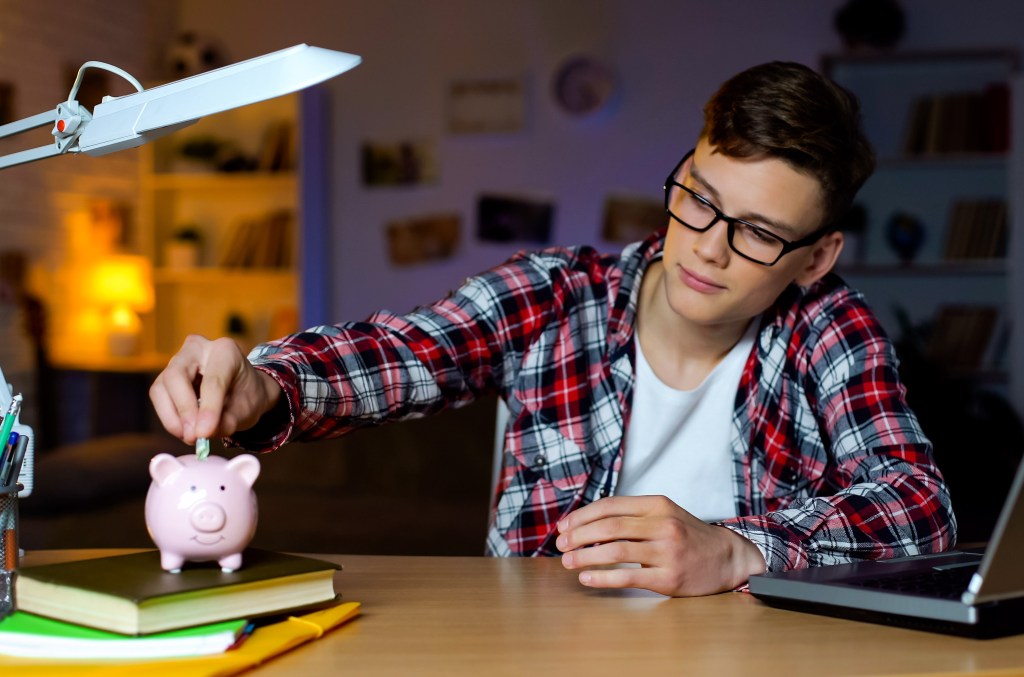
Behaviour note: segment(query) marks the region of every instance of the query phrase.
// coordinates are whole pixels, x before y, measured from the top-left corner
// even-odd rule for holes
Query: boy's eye
[[[756,240],[766,243],[774,243],[778,241],[766,231],[755,227],[748,227],[748,230]]]
[[[712,213],[714,212],[714,208],[706,201],[700,198],[695,196],[691,196],[691,200],[696,208]]]

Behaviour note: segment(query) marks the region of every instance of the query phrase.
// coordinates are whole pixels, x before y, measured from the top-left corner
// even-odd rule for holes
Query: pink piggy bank
[[[162,568],[172,573],[179,573],[185,561],[217,561],[223,571],[229,573],[241,567],[243,551],[255,533],[257,520],[257,502],[252,486],[260,471],[259,461],[251,454],[243,454],[230,459],[214,456],[201,461],[193,454],[178,456],[162,453],[153,457],[149,465],[152,482],[146,498],[145,516],[148,532],[159,550]]]

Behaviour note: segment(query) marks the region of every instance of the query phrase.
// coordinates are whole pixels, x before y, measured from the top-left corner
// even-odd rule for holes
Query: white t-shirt
[[[742,338],[696,389],[687,391],[677,390],[660,381],[643,355],[638,337],[634,338],[636,351],[636,375],[631,414],[616,495],[664,495],[699,519],[713,521],[736,516],[731,440],[732,422],[736,396],[743,369],[751,351],[759,322],[756,317]]]

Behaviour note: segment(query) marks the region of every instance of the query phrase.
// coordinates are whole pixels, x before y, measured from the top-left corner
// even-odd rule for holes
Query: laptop
[[[758,599],[775,607],[977,638],[992,638],[1024,632],[1024,465],[1023,461],[1019,466],[985,552],[960,551],[810,568],[757,575],[750,578],[749,589]]]

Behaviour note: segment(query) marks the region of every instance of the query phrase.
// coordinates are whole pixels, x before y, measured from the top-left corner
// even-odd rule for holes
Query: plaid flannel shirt
[[[279,381],[290,412],[274,430],[235,440],[252,449],[270,450],[289,440],[306,440],[338,435],[359,427],[426,415],[469,402],[482,393],[498,391],[510,409],[503,466],[498,481],[487,544],[490,555],[555,555],[556,522],[570,511],[615,492],[635,380],[633,340],[640,282],[649,263],[661,255],[663,230],[613,256],[582,248],[520,253],[506,263],[469,280],[445,299],[402,316],[380,312],[367,321],[314,328],[255,348],[248,359]],[[922,431],[906,403],[893,348],[861,296],[831,274],[807,290],[791,285],[762,316],[759,334],[743,371],[735,403],[731,435],[737,516],[719,523],[751,540],[764,555],[769,571],[945,550],[955,541],[955,522],[947,490]]]

